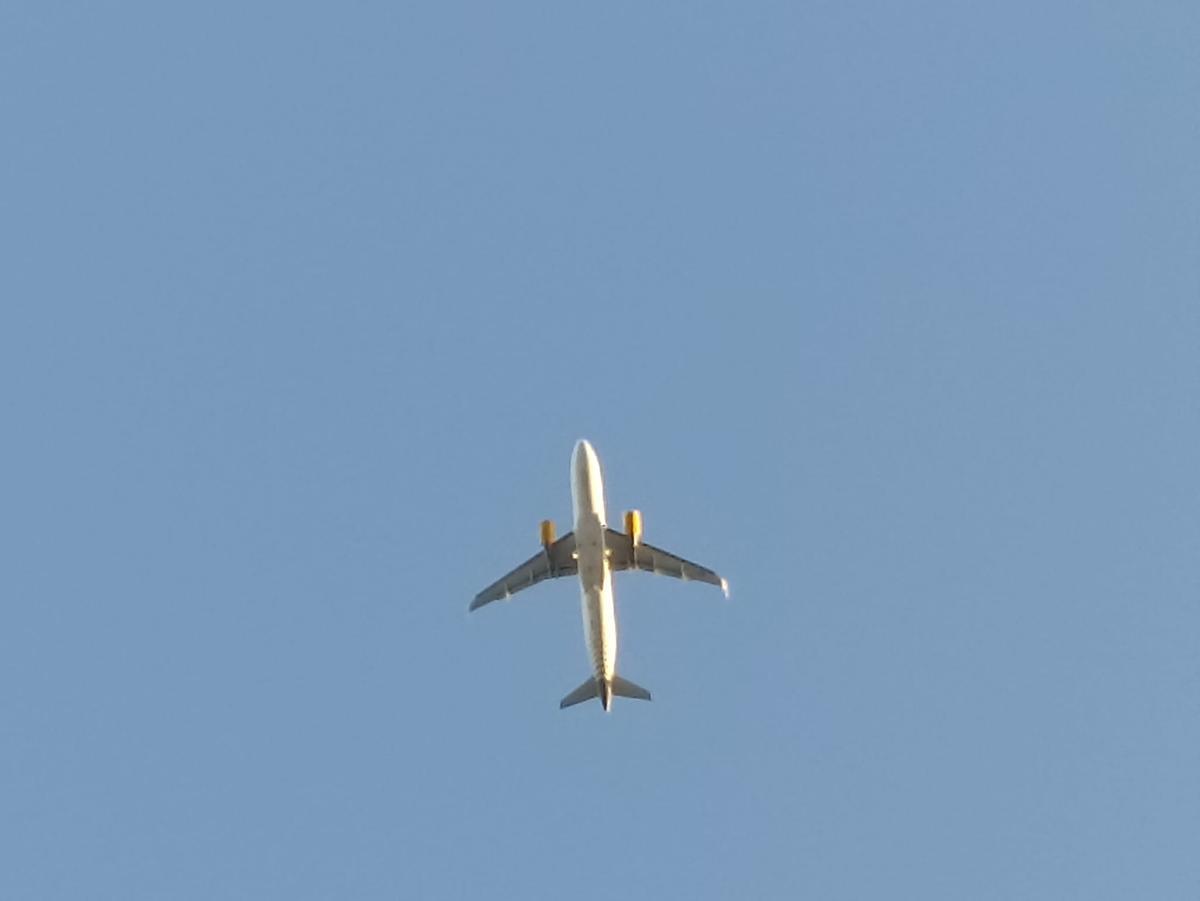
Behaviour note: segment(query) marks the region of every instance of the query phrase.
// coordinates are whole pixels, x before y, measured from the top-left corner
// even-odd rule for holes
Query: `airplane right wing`
[[[606,548],[610,553],[610,566],[615,571],[635,569],[669,576],[686,581],[699,581],[719,586],[728,598],[729,592],[727,581],[712,570],[645,543],[634,544],[628,534],[609,528],[605,536]]]
[[[575,534],[569,532],[500,579],[480,592],[470,604],[469,610],[473,611],[495,600],[504,599],[545,579],[578,574],[578,566],[575,554]]]

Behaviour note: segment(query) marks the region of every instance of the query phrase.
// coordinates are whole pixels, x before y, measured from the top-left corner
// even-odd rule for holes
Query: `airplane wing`
[[[719,586],[728,598],[729,593],[727,581],[711,570],[663,550],[644,543],[633,545],[629,535],[610,528],[606,532],[606,547],[610,553],[610,567],[615,571],[635,569],[669,576],[686,581],[699,581]]]
[[[504,599],[545,579],[578,574],[578,568],[575,556],[575,539],[572,531],[566,534],[500,579],[480,592],[470,604],[469,610],[473,611],[495,600]]]

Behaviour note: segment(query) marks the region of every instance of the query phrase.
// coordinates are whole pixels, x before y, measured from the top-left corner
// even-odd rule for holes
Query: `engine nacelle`
[[[542,545],[547,549],[554,544],[556,538],[555,533],[555,523],[551,520],[543,520],[540,525],[540,537]]]
[[[625,531],[630,538],[633,547],[639,546],[642,540],[643,526],[642,514],[637,510],[631,510],[624,513],[624,519]]]

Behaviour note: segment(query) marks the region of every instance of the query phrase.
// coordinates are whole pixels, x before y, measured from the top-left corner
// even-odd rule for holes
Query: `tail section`
[[[594,678],[590,678],[560,701],[560,710],[594,698],[600,698],[604,710],[610,710],[612,697],[617,696],[648,701],[652,700],[650,692],[634,683],[615,675],[610,681]]]

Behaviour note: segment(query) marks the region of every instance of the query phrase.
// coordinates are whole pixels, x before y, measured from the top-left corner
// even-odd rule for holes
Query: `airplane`
[[[651,701],[650,692],[616,674],[617,635],[611,575],[614,571],[642,570],[689,581],[699,581],[719,586],[729,598],[728,582],[712,570],[642,542],[643,523],[640,511],[633,510],[624,514],[625,533],[607,526],[602,476],[597,454],[589,442],[581,439],[575,444],[571,462],[571,481],[575,529],[556,540],[554,522],[542,520],[540,531],[542,550],[482,591],[470,602],[469,611],[510,596],[543,580],[574,575],[579,575],[585,641],[594,674],[560,701],[560,710],[598,697],[605,712],[609,711],[614,696]]]

